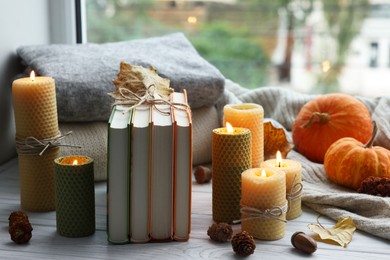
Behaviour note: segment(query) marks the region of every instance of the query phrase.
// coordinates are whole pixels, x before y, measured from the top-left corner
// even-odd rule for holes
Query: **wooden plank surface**
[[[191,239],[187,242],[175,242],[117,245],[108,244],[106,234],[106,183],[102,182],[95,185],[96,206],[96,232],[92,236],[80,238],[68,238],[60,236],[56,232],[55,212],[40,213],[28,212],[29,217],[34,229],[32,238],[28,244],[18,245],[12,242],[8,233],[8,217],[11,212],[20,209],[17,159],[14,159],[0,166],[0,259],[154,259],[237,259],[229,243],[218,243],[211,241],[207,235],[207,229],[212,224],[211,199],[211,184],[200,185],[193,182],[192,221]],[[316,223],[318,214],[304,207],[304,212],[302,216],[286,224],[286,237],[275,241],[266,241],[256,240],[256,251],[249,259],[300,259],[304,257],[312,259],[373,259],[377,260],[384,259],[390,259],[390,241],[378,238],[359,231],[355,232],[353,240],[346,248],[319,242],[317,251],[312,255],[306,255],[293,248],[290,242],[291,235],[298,230],[310,234],[307,224]],[[320,221],[326,227],[332,227],[336,222],[321,216]],[[240,225],[233,225],[234,232],[240,232]]]

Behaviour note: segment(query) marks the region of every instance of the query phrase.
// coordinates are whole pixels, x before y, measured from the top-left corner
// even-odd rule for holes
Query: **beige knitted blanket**
[[[329,181],[326,176],[323,165],[311,162],[295,151],[291,151],[287,157],[302,162],[303,172],[303,194],[302,201],[305,205],[322,214],[336,220],[342,217],[350,216],[354,221],[358,229],[379,237],[390,239],[390,197],[386,198],[357,193],[355,191],[338,186]],[[314,97],[313,95],[301,94],[287,89],[279,88],[265,87],[254,90],[245,89],[228,80],[225,85],[225,94],[223,99],[219,101],[217,106],[221,120],[223,107],[226,103],[256,103],[263,106],[265,114],[265,118],[270,118],[276,121],[282,125],[291,141],[291,127],[300,108],[308,101]],[[390,149],[390,96],[385,97],[371,98],[366,98],[356,97],[360,100],[367,106],[371,113],[372,119],[376,121],[380,130],[374,144]]]

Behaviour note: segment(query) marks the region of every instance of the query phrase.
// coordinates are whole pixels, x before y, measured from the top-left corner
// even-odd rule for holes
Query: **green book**
[[[149,228],[150,212],[149,208],[150,194],[150,180],[151,140],[151,105],[141,105],[133,109],[133,112],[131,134],[131,164],[130,197],[130,241],[134,243],[147,242],[150,240],[150,232]]]
[[[128,112],[124,113],[127,107],[121,106],[114,106],[108,123],[107,166],[107,174],[108,178],[107,183],[107,231],[108,241],[115,244],[129,243],[129,199],[130,161],[130,126],[132,115],[132,110]]]

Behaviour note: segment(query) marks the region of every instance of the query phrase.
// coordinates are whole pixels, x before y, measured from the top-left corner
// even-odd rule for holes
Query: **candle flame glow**
[[[282,159],[281,152],[279,151],[277,151],[276,158],[276,162],[279,167],[280,167],[282,163]]]
[[[30,78],[32,82],[33,81],[35,80],[35,72],[32,70],[30,74]]]
[[[261,172],[261,177],[267,177],[267,176],[266,172],[263,168]]]
[[[73,165],[77,165],[78,164],[78,160],[76,159],[75,159],[72,164]]]
[[[234,132],[233,128],[231,124],[227,122],[226,124],[227,132],[229,133],[233,133]]]

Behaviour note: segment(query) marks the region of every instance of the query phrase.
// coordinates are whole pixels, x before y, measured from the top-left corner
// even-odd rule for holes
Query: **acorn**
[[[317,244],[315,240],[311,237],[307,235],[303,232],[296,232],[292,235],[291,240],[291,242],[294,247],[301,251],[305,253],[310,254],[314,253],[317,249]]]
[[[207,167],[199,165],[195,168],[194,173],[195,178],[198,184],[203,184],[209,182],[211,179],[212,173],[211,175],[211,170]]]

